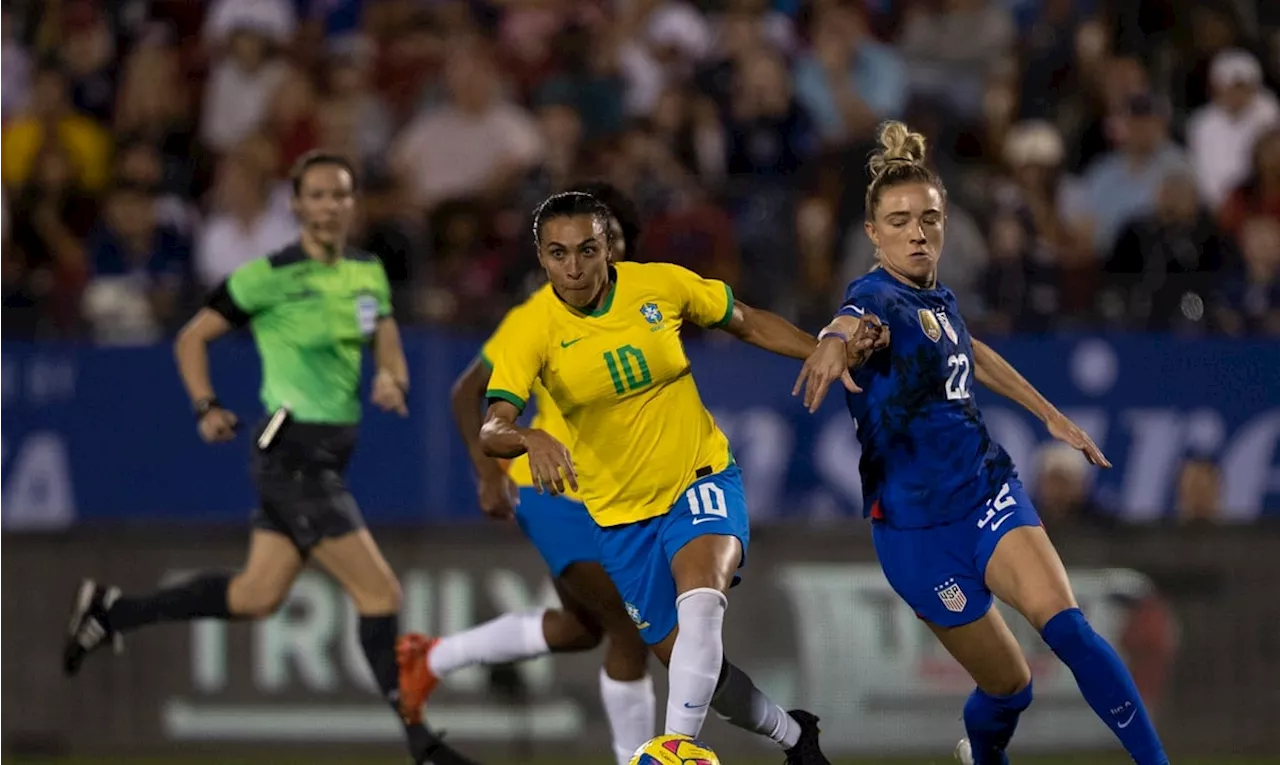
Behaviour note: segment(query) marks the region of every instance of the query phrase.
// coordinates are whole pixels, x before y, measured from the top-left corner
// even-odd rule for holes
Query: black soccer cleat
[[[88,654],[109,643],[117,654],[123,650],[123,638],[121,634],[111,630],[105,617],[111,606],[120,596],[120,589],[113,587],[104,587],[87,578],[81,585],[73,605],[63,655],[63,671],[68,676],[75,676]]]
[[[408,734],[410,751],[416,765],[480,765],[475,761],[465,756],[444,742],[444,732],[433,732],[424,725],[411,725],[406,728]]]
[[[818,726],[819,718],[811,713],[803,710],[791,710],[789,713],[801,727],[801,734],[796,744],[785,752],[786,757],[785,765],[830,765],[829,761],[823,753],[819,745],[819,737],[820,731]]]

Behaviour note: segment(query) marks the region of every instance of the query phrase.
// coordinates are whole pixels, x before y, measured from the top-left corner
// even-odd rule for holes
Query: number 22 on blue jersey
[[[965,400],[970,398],[969,385],[971,362],[967,354],[958,353],[950,355],[947,359],[947,364],[950,370],[949,374],[944,386],[947,400]]]

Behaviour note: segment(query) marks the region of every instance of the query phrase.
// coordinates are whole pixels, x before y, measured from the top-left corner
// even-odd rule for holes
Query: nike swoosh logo
[[[1127,728],[1131,723],[1136,715],[1136,707],[1126,721],[1122,723],[1118,723],[1117,727],[1121,729]]]
[[[581,341],[581,340],[585,338],[578,338],[567,342],[562,340],[560,343],[561,348],[564,349],[569,347]]]
[[[693,525],[695,525],[706,522],[721,520],[720,518],[716,517],[709,517],[705,518],[693,519]]]
[[[684,707],[690,709],[695,709],[707,706],[708,704],[691,705],[690,703],[684,701]]]
[[[996,531],[1003,522],[1013,515],[1016,511],[1010,511],[1003,516],[998,519],[991,526],[991,531]]]
[[[865,314],[865,309],[860,308],[851,304],[846,307],[855,312],[856,314],[861,315]]]

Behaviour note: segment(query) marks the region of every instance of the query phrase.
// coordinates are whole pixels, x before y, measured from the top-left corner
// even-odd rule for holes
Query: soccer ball
[[[721,765],[718,757],[705,743],[685,736],[675,735],[663,735],[650,740],[639,749],[630,761],[630,765]]]

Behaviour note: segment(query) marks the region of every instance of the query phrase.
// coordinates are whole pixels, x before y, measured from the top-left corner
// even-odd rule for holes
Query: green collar
[[[616,269],[611,265],[608,271],[610,282],[608,292],[602,304],[595,310],[589,313],[586,313],[566,302],[553,288],[553,292],[560,301],[568,308],[576,314],[588,318],[597,318],[606,314],[611,308],[615,297],[617,286],[617,276]]]

